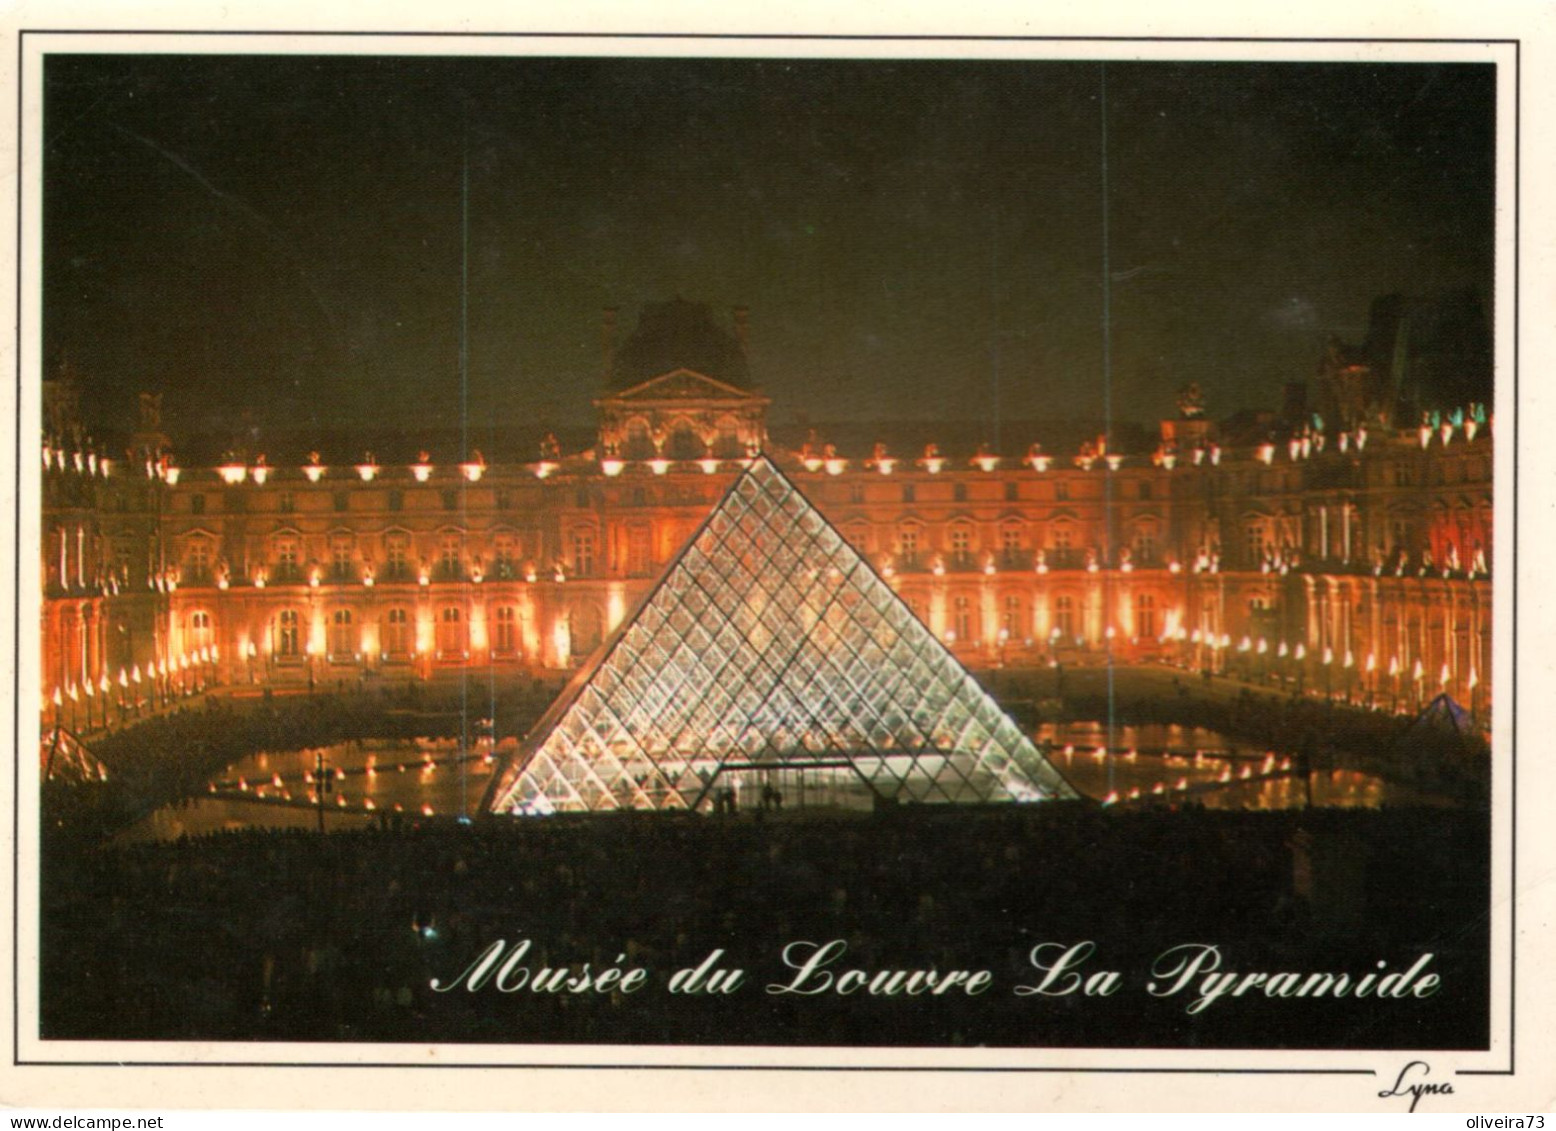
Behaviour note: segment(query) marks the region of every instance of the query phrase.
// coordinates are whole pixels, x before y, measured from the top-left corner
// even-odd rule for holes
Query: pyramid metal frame
[[[482,807],[499,813],[706,808],[726,771],[850,770],[869,792],[887,800],[921,802],[1035,801],[1079,795],[905,603],[767,457],[758,455],[738,478],[656,582],[583,667],[493,778]]]

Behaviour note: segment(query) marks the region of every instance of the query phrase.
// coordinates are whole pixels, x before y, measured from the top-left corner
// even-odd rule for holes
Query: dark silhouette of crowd
[[[1486,816],[1470,811],[1109,811],[1072,802],[1033,806],[921,807],[850,817],[794,813],[511,818],[326,835],[254,830],[134,847],[49,853],[44,880],[42,1026],[45,1037],[387,1041],[1085,1045],[1138,1044],[1467,1047],[1485,1036]],[[1431,950],[1451,993],[1390,1012],[1352,1002],[1277,1008],[1238,1004],[1192,1019],[1179,1003],[1151,1001],[1142,989],[1150,961],[1168,946],[1191,941],[1222,943],[1230,964],[1253,969],[1364,970]],[[786,975],[778,955],[786,942],[846,940],[848,965],[990,969],[997,987],[986,996],[897,999],[771,996],[763,988]],[[431,979],[452,983],[491,942],[532,940],[531,965],[624,963],[649,970],[650,987],[634,996],[432,991]],[[1126,972],[1128,990],[1104,999],[1016,997],[1036,943],[1096,941],[1096,966]],[[711,999],[668,995],[664,980],[718,949],[749,978],[739,994]],[[1293,884],[1300,853],[1310,882]]]
[[[1230,812],[1187,806],[1128,812],[1086,804],[891,807],[849,816],[787,807],[776,790],[711,813],[419,821],[332,835],[255,829],[164,843],[121,845],[110,835],[157,807],[197,794],[226,767],[257,751],[299,749],[355,739],[524,734],[556,691],[540,684],[487,688],[410,686],[188,707],[99,739],[92,751],[109,769],[108,783],[44,787],[41,1031],[55,1038],[714,1043],[1470,1047],[1485,1042],[1489,825],[1484,805],[1425,810]],[[1152,959],[1181,941],[1220,942],[1242,969],[1355,970],[1432,951],[1449,991],[1391,1014],[1348,1002],[1285,1008],[1221,1007],[1197,1018],[1142,991]],[[1408,720],[1246,690],[1203,697],[1159,678],[1131,689],[1118,720],[1206,726],[1320,769],[1409,759],[1395,751]],[[978,998],[775,997],[762,988],[786,974],[778,955],[786,942],[846,940],[848,966],[989,968],[997,988]],[[494,940],[532,940],[532,965],[635,963],[651,972],[650,986],[638,995],[434,993],[431,979],[454,980]],[[1094,939],[1097,967],[1124,971],[1128,988],[1110,997],[1017,997],[1033,945]],[[719,948],[749,981],[727,999],[668,995],[664,980]],[[1473,799],[1485,776],[1472,744],[1418,759]],[[1086,672],[1067,675],[1063,717],[1104,718],[1107,702]],[[1044,701],[1038,676],[1030,688],[1013,679],[1000,693]]]

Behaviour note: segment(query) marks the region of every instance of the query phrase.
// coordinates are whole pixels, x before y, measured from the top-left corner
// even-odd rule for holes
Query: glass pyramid
[[[1076,792],[908,607],[766,457],[756,457],[636,609],[584,666],[492,781],[486,804],[488,811],[525,814],[626,809],[710,809],[754,803],[757,788],[763,801],[857,805],[896,802],[992,802],[1074,798]]]

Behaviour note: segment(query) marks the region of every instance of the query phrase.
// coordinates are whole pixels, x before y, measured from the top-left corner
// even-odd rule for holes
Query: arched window
[[[719,418],[716,425],[715,454],[722,458],[737,458],[745,454],[743,445],[740,438],[740,422],[736,417],[726,414]]]
[[[690,421],[678,420],[672,425],[665,452],[667,458],[681,461],[699,459],[705,455],[705,445]]]
[[[444,606],[440,613],[437,627],[438,637],[438,650],[443,658],[457,658],[462,656],[466,650],[462,610],[457,606]]]
[[[356,642],[353,636],[353,618],[350,610],[342,608],[334,611],[331,617],[329,644],[329,654],[336,659],[347,657],[356,652]]]
[[[295,658],[301,654],[300,617],[296,610],[283,610],[278,615],[276,624],[275,651],[276,655],[283,658]]]
[[[187,624],[187,650],[193,652],[209,647],[215,643],[213,623],[210,613],[203,611],[195,611],[190,614]]]
[[[639,460],[651,458],[654,454],[654,447],[648,422],[641,417],[632,417],[626,424],[624,431],[624,439],[620,454],[624,459]]]
[[[385,615],[383,637],[383,650],[390,655],[405,655],[411,653],[413,642],[409,614],[405,608],[390,608]]]

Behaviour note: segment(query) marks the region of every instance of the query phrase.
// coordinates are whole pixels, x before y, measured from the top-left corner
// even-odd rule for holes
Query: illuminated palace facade
[[[780,442],[768,433],[768,400],[750,384],[742,310],[727,330],[704,306],[678,301],[647,307],[637,329],[618,348],[608,314],[605,385],[594,434],[569,444],[535,436],[529,451],[236,452],[205,466],[182,466],[153,398],[143,396],[139,429],[105,458],[80,433],[68,377],[47,383],[44,455],[42,678],[45,717],[88,730],[212,686],[336,687],[491,671],[496,677],[550,675],[576,668],[622,619],[700,524],[753,452],[766,451],[938,637],[971,667],[1153,661],[1409,711],[1445,690],[1486,723],[1491,697],[1492,424],[1478,405],[1440,405],[1402,425],[1376,409],[1378,373],[1334,348],[1316,383],[1327,421],[1305,411],[1213,424],[1191,390],[1139,450],[1110,450],[1101,437],[1046,450],[1039,425],[1004,449],[892,429],[848,425],[854,440],[819,429]]]

